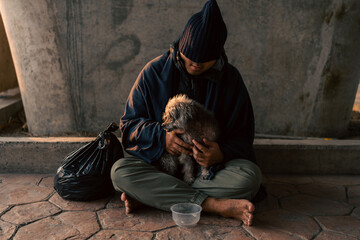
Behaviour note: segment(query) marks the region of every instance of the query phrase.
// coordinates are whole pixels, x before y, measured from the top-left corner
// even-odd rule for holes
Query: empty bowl
[[[195,226],[200,219],[200,215],[202,210],[202,206],[192,203],[180,203],[174,205],[170,208],[172,212],[172,217],[174,221],[178,226],[185,227],[190,227]]]

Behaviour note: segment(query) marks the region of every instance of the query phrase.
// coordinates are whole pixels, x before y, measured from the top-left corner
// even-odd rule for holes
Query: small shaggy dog
[[[218,134],[218,130],[216,121],[210,111],[206,110],[204,106],[197,102],[189,98],[185,95],[178,95],[169,100],[166,106],[165,111],[163,114],[163,125],[166,131],[171,131],[175,129],[179,129],[184,130],[185,133],[179,136],[186,143],[193,145],[192,140],[194,139],[200,143],[204,144],[202,139],[206,138],[210,141],[216,141]],[[190,184],[194,183],[196,171],[195,170],[196,162],[190,155],[182,154],[179,156],[174,156],[167,152],[164,152],[159,161],[160,169],[174,176],[175,176],[180,166],[182,169],[183,179],[186,183]],[[208,169],[201,167],[201,176],[204,180],[208,177],[209,173]]]

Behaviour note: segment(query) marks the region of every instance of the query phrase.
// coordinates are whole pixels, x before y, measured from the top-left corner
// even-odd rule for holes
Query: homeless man
[[[223,47],[227,37],[227,30],[219,8],[215,0],[207,1],[202,10],[190,18],[179,40],[173,44],[167,52],[149,62],[140,73],[129,95],[120,124],[122,135],[122,143],[125,151],[131,155],[117,161],[112,168],[111,177],[116,190],[123,192],[121,198],[125,202],[126,212],[130,212],[142,204],[168,211],[173,204],[187,202],[195,203],[202,206],[203,211],[237,219],[247,225],[251,225],[255,208],[251,201],[259,190],[261,179],[261,171],[255,163],[255,158],[253,150],[254,130],[254,119],[252,105],[246,88],[238,70],[229,63]],[[193,140],[192,144],[185,143],[178,136],[182,131],[178,129],[167,133],[162,126],[162,114],[169,99],[178,94],[184,94],[202,104],[213,113],[219,125],[220,135],[216,143],[204,139],[204,144]],[[206,179],[197,178],[193,184],[189,185],[175,177],[158,170],[155,166],[164,151],[174,155],[182,153],[191,155],[199,165],[210,168],[210,177]]]

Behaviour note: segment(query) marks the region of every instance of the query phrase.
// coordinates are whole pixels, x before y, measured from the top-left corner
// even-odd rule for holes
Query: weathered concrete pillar
[[[0,0],[0,10],[3,16],[14,60],[19,81],[30,132],[39,135],[54,135],[59,133],[81,131],[96,132],[103,129],[112,121],[119,121],[130,87],[144,61],[142,56],[139,63],[133,63],[125,70],[124,66],[137,56],[140,48],[140,41],[135,34],[136,30],[129,26],[126,30],[122,29],[122,24],[131,10],[134,1],[124,1],[110,0],[92,1],[70,0],[64,1],[50,0],[36,0],[29,2],[18,0],[10,1]]]
[[[321,28],[321,32],[320,39],[321,49],[318,54],[313,56],[312,63],[308,68],[309,72],[306,89],[313,97],[312,111],[305,123],[308,123],[308,130],[304,133],[315,136],[341,136],[347,131],[360,77],[360,1],[334,1],[325,12],[324,17],[324,22]],[[317,89],[316,94],[312,94],[314,86]],[[312,81],[317,82],[316,86],[308,83]]]
[[[18,85],[14,67],[7,38],[4,27],[2,19],[0,14],[0,92],[17,87]]]
[[[36,0],[32,1],[12,0],[0,0],[0,8],[9,39],[23,98],[30,131],[36,134],[52,134],[75,131],[100,131],[111,121],[118,121],[123,111],[124,104],[133,83],[142,67],[150,60],[166,51],[170,43],[179,37],[189,17],[201,9],[205,1],[182,0],[178,1],[102,0]],[[250,93],[254,107],[257,133],[302,136],[340,136],[346,131],[359,79],[360,41],[360,4],[357,0],[277,1],[237,1],[217,0],[228,28],[228,39],[225,46],[230,62],[240,70]]]
[[[238,66],[248,84],[254,107],[256,123],[256,132],[261,133],[281,135],[338,137],[343,135],[347,129],[360,75],[360,3],[355,0],[343,0],[297,1],[276,0],[278,1],[233,1],[232,8],[224,8],[226,20],[230,21],[229,28],[230,35],[228,41],[227,49],[237,49],[231,51],[229,59]]]
[[[23,102],[24,107],[30,132],[44,135],[70,131],[74,129],[74,118],[73,109],[70,96],[70,88],[67,76],[67,72],[60,59],[63,49],[59,49],[57,45],[58,39],[56,33],[56,23],[53,18],[55,13],[48,10],[47,1],[41,0],[26,2],[20,0],[10,1],[0,1],[0,8],[8,38],[13,58]]]

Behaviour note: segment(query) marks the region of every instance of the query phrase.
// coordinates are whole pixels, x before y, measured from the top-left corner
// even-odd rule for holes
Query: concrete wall
[[[13,88],[17,87],[18,85],[16,75],[8,42],[3,23],[2,19],[0,14],[0,92]]]
[[[100,131],[111,121],[118,121],[122,114],[125,101],[133,83],[144,64],[167,50],[170,43],[178,38],[190,16],[201,9],[205,1],[179,0],[150,0],[146,1],[134,0],[36,0],[32,1],[12,0],[0,0],[0,6],[15,62],[29,128],[32,133],[42,135],[79,131]],[[294,1],[282,0],[269,1],[263,0],[246,1],[234,0],[218,0],[229,32],[226,48],[230,62],[238,68],[242,74],[252,99],[255,112],[256,133],[303,136],[341,136],[347,129],[359,79],[360,41],[360,3],[356,0],[298,0]]]

